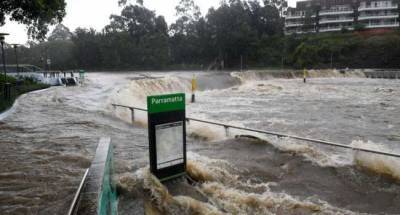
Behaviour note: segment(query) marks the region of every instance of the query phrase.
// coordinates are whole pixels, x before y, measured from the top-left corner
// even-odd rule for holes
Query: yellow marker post
[[[306,68],[304,68],[303,73],[303,82],[306,83],[307,73],[308,73]]]
[[[192,84],[192,98],[191,102],[194,103],[195,101],[195,93],[197,85],[196,80],[196,78],[194,74],[193,73]]]

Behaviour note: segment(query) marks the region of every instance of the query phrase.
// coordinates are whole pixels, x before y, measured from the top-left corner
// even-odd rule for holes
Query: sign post
[[[79,70],[79,75],[80,83],[83,84],[85,77],[85,71],[83,70]]]
[[[152,96],[147,97],[148,119],[149,148],[150,160],[150,171],[158,178],[163,181],[175,178],[184,175],[186,171],[186,132],[185,109],[185,93],[178,93],[180,94],[175,94]]]

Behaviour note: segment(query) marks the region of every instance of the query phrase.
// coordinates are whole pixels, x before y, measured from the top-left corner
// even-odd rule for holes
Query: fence
[[[186,117],[186,121],[190,122],[191,121],[195,121],[207,124],[215,125],[219,126],[224,127],[227,133],[229,128],[240,130],[247,131],[269,135],[278,137],[279,138],[284,138],[282,137],[293,139],[309,142],[336,147],[348,149],[355,151],[359,151],[372,153],[377,154],[394,157],[400,158],[400,155],[398,154],[387,152],[373,150],[355,147],[349,145],[322,140],[303,137],[281,133],[280,132],[261,130],[248,128],[221,123],[204,120],[192,118],[190,117]],[[134,110],[147,111],[146,109],[136,107],[126,106],[127,105],[112,104],[113,108],[120,107],[127,108],[131,110],[132,118],[133,123],[135,118],[134,115],[135,114]]]
[[[16,84],[6,83],[8,84],[0,83],[0,98],[6,100],[12,100],[12,98],[15,98],[18,94],[18,90],[19,90],[17,85]]]

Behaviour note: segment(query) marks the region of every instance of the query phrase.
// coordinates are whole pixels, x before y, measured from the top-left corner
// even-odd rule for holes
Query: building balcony
[[[329,15],[333,15],[348,14],[352,14],[354,11],[351,9],[348,9],[344,10],[321,10],[319,13],[320,16]]]
[[[359,6],[358,11],[362,12],[360,11],[365,11],[380,10],[387,10],[398,9],[398,6],[396,5],[389,5],[387,6],[376,6],[378,7],[372,6],[367,6],[369,7],[363,6],[365,7],[360,7]]]
[[[321,28],[320,27],[319,32],[329,32],[340,31],[344,28],[348,29],[349,30],[353,30],[353,27],[345,27],[339,26],[341,27],[331,27],[325,28],[327,27],[323,28]]]
[[[302,19],[305,17],[303,16],[297,15],[299,16],[286,16],[285,18],[286,20],[293,19]]]
[[[400,16],[396,14],[391,14],[389,15],[363,15],[358,17],[358,20],[364,20],[379,19],[390,19],[397,18]]]
[[[374,24],[370,23],[372,24],[368,24],[364,27],[367,28],[388,28],[399,27],[399,22],[393,22],[391,23],[384,23]]]
[[[294,16],[287,16],[286,15],[285,20],[300,19],[304,19],[307,17],[303,15],[301,16],[296,16],[298,15]],[[316,16],[317,15],[312,15],[311,18],[315,18]]]
[[[355,20],[352,18],[347,18],[343,19],[343,18],[341,19],[321,19],[319,22],[319,24],[337,23],[349,22],[353,22]]]
[[[294,30],[289,30],[291,31],[285,31],[284,33],[285,35],[296,34],[294,33],[298,34],[311,33],[316,33],[316,32],[315,30],[309,31]]]
[[[298,27],[303,25],[303,23],[285,23],[285,27]]]

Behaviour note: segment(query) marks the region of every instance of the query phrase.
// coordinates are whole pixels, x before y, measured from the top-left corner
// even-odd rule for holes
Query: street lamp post
[[[20,44],[10,44],[13,46],[15,55],[16,62],[17,76],[18,78],[20,74],[19,75],[20,71],[19,67],[18,54],[17,49],[19,45]]]
[[[2,52],[2,56],[4,75],[4,96],[6,100],[10,100],[11,96],[11,84],[7,83],[7,77],[6,64],[4,48],[5,36],[10,35],[6,33],[0,33],[0,40]]]
[[[6,68],[6,63],[5,59],[4,44],[5,36],[10,35],[7,33],[0,33],[0,40],[2,51],[2,61],[3,65],[4,77],[4,83],[8,82],[7,81],[6,76],[7,78],[6,73],[7,75]]]

